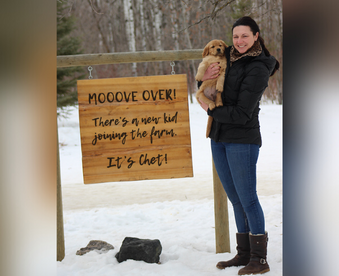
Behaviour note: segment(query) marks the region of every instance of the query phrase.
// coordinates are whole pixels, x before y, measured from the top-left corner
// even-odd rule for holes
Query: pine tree
[[[75,20],[76,20],[74,16],[69,15],[69,6],[67,1],[58,0],[57,3],[57,55],[72,55],[81,54],[82,52],[80,48],[80,38],[72,36],[72,32],[74,28]],[[64,68],[57,68],[57,106],[62,109],[67,106],[73,106],[77,104],[77,98],[76,83],[77,79],[81,79],[85,77],[83,67],[66,67]]]

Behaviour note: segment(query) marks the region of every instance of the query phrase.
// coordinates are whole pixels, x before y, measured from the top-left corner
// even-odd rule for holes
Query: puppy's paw
[[[223,106],[223,105],[222,101],[217,101],[216,104],[217,107]]]
[[[216,88],[216,92],[218,93],[222,93],[223,91],[223,85],[217,85]]]
[[[197,74],[195,78],[197,82],[198,81],[201,81],[203,77],[203,75]]]
[[[215,108],[215,104],[214,103],[210,103],[209,105],[209,109],[212,110]]]

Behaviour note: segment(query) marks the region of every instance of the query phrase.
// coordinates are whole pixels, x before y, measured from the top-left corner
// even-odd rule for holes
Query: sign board
[[[83,175],[85,184],[106,182],[189,177],[193,177],[189,120],[187,84],[186,75],[167,75],[165,76],[156,76],[104,79],[81,80],[77,81],[79,108],[81,144],[82,150]]]

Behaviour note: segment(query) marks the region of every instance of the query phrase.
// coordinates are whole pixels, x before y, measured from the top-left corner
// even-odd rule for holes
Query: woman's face
[[[238,26],[233,29],[233,43],[234,47],[238,50],[238,52],[242,54],[246,52],[253,46],[254,42],[258,40],[259,33],[257,33],[254,36],[249,26]]]

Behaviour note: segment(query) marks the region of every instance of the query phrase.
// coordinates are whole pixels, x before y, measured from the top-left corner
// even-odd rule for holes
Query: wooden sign
[[[83,170],[84,184],[106,182],[189,177],[193,177],[191,149],[186,75],[170,75],[166,76],[154,76],[125,78],[81,80],[77,81]]]

